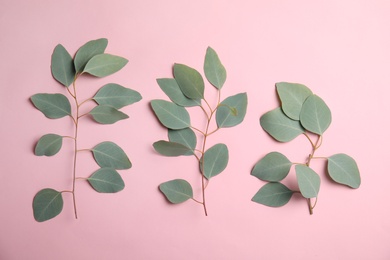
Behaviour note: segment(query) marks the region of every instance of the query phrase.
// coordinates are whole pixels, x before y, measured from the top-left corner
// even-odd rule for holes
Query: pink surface
[[[6,1],[1,3],[0,74],[1,143],[0,154],[2,159],[0,203],[0,259],[310,259],[390,259],[390,225],[388,151],[390,76],[390,3],[386,1],[172,1]],[[125,190],[116,194],[99,194],[82,181],[76,186],[79,220],[74,219],[70,194],[64,194],[64,208],[61,214],[48,222],[38,223],[34,220],[31,205],[34,194],[42,188],[69,189],[71,185],[71,141],[65,141],[63,150],[54,157],[36,157],[33,153],[34,143],[47,132],[72,133],[72,122],[67,119],[49,120],[32,106],[28,98],[37,92],[67,93],[50,75],[50,57],[55,46],[61,42],[73,55],[84,42],[102,37],[110,39],[107,52],[129,58],[129,64],[115,75],[102,79],[86,79],[79,83],[80,95],[87,97],[105,83],[114,82],[139,91],[143,97],[142,101],[124,109],[131,117],[114,125],[101,126],[86,118],[80,125],[80,147],[89,148],[104,140],[114,141],[124,149],[133,163],[133,169],[121,172],[126,184]],[[149,106],[150,100],[158,98],[167,99],[156,83],[155,78],[170,77],[173,63],[180,62],[201,70],[207,46],[212,46],[218,53],[228,72],[228,77],[222,93],[223,97],[242,92],[248,92],[249,103],[247,115],[243,123],[235,128],[225,129],[210,137],[208,143],[226,142],[230,151],[230,161],[226,170],[212,180],[207,190],[209,216],[204,218],[202,207],[190,201],[180,205],[169,205],[157,188],[160,183],[175,178],[184,178],[193,184],[196,197],[200,196],[200,181],[195,160],[185,157],[169,158],[158,155],[152,148],[152,142],[166,138],[166,130],[159,125]],[[325,100],[333,113],[333,122],[324,137],[324,143],[317,155],[327,156],[342,152],[355,157],[360,169],[363,184],[356,190],[333,184],[324,174],[324,161],[316,161],[313,165],[323,178],[318,203],[313,216],[309,215],[305,201],[295,196],[285,207],[274,209],[251,202],[251,198],[264,183],[251,176],[250,172],[256,161],[270,151],[283,151],[292,161],[302,161],[310,152],[310,146],[302,136],[287,144],[276,143],[259,127],[259,116],[277,106],[274,84],[279,81],[304,83]],[[88,176],[97,167],[89,153],[80,156],[79,175]],[[213,89],[206,94],[213,101]]]

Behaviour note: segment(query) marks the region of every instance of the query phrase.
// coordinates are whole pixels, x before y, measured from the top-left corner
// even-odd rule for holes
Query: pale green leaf
[[[70,116],[71,114],[71,108],[70,103],[66,96],[65,96],[61,94],[53,94],[39,93],[39,94],[32,95],[31,100],[36,108],[40,110],[46,117],[53,119],[61,118],[66,116]]]
[[[75,68],[77,73],[81,72],[84,70],[85,66],[90,59],[96,55],[104,53],[108,43],[108,40],[104,38],[100,38],[102,39],[92,40],[80,47],[75,56],[74,61]]]
[[[224,144],[220,143],[213,146],[206,151],[203,156],[200,162],[200,167],[202,171],[204,176],[208,179],[209,179],[221,173],[227,166],[229,158],[228,147]]]
[[[210,83],[218,89],[221,89],[224,84],[226,80],[226,70],[222,64],[215,50],[210,47],[208,47],[206,53],[204,64],[204,72],[207,79]]]
[[[42,222],[53,218],[60,214],[63,208],[63,200],[61,192],[59,192],[53,189],[48,188],[40,191],[36,194],[33,200],[33,210],[35,221]]]
[[[188,107],[199,106],[201,105],[201,100],[199,99],[191,99],[186,97],[183,93],[176,81],[175,79],[169,78],[160,78],[162,79],[157,79],[157,82],[160,87],[163,91],[170,99],[173,102],[180,106]]]
[[[306,166],[302,165],[296,165],[295,167],[298,184],[300,190],[303,197],[308,198],[313,198],[317,197],[319,192],[320,186],[320,178],[316,172],[315,172],[310,168]]]
[[[119,109],[125,106],[130,105],[143,99],[139,92],[133,90],[114,83],[109,83],[100,88],[93,98],[99,105],[105,105],[113,107]]]
[[[191,128],[185,128],[183,129],[176,130],[168,129],[168,137],[171,142],[174,142],[179,143],[191,149],[184,155],[193,155],[193,151],[196,147],[197,140],[196,136],[194,132]]]
[[[185,108],[164,100],[152,100],[151,105],[154,112],[161,123],[166,127],[172,129],[181,129],[186,128],[190,126],[190,118],[189,114]]]
[[[111,168],[101,168],[93,173],[87,180],[90,184],[97,192],[104,193],[115,193],[120,191],[124,189],[125,185],[124,182],[122,178],[118,173],[118,172]]]
[[[191,186],[187,181],[180,179],[176,179],[160,184],[159,187],[160,190],[170,202],[175,204],[184,202],[193,197],[193,191]]]
[[[284,205],[288,203],[292,196],[294,192],[288,188],[284,185],[278,182],[271,182],[273,183],[268,183],[261,188],[255,195],[252,199],[252,201],[261,204],[272,207],[279,207]]]
[[[282,154],[278,152],[271,152],[258,161],[252,170],[251,175],[255,176],[261,180],[272,182],[277,182],[283,180],[288,174],[290,170],[292,164],[288,158]]]
[[[93,118],[96,122],[103,124],[112,124],[118,121],[123,120],[129,118],[127,117],[129,116],[113,107],[105,105],[98,105],[89,112],[89,113]]]
[[[307,97],[311,95],[312,91],[308,88],[301,84],[284,82],[276,83],[277,92],[281,101],[282,107],[283,112],[289,117],[294,120],[299,120],[302,106]]]
[[[58,82],[67,87],[71,85],[74,80],[75,76],[75,70],[72,57],[71,56],[65,48],[60,44],[58,44],[55,48],[51,58],[51,71],[53,76]]]
[[[248,100],[247,102],[247,93],[240,93],[233,96],[228,97],[219,104],[216,114],[216,118],[217,124],[219,128],[223,128],[236,126],[242,122],[246,114]]]
[[[85,66],[83,72],[88,73],[94,76],[99,77],[104,77],[112,74],[118,71],[124,67],[128,62],[128,60],[124,58],[117,56],[109,54],[98,54],[91,58]]]
[[[353,158],[345,154],[336,154],[328,158],[328,162],[327,166],[328,168],[328,172],[330,176],[335,182],[346,185],[352,188],[359,188],[361,181],[359,170],[357,164]]]
[[[174,77],[177,83],[185,96],[191,99],[199,100],[204,98],[204,82],[202,77],[199,72],[192,68],[185,65],[175,63],[173,69],[174,73]]]
[[[35,148],[35,155],[40,156],[52,156],[59,152],[62,146],[62,141],[63,137],[59,135],[53,134],[45,134],[47,135],[42,136],[38,141]]]
[[[321,135],[325,132],[331,123],[332,118],[330,110],[323,100],[319,97],[315,95],[310,95],[303,104],[300,116],[300,120],[303,127],[307,130],[316,134]]]
[[[125,152],[119,146],[112,142],[107,141],[99,144],[95,146],[92,150],[95,159],[98,165],[103,168],[104,167],[112,168],[117,169],[128,169],[132,166],[130,161]]]
[[[191,149],[184,145],[180,143],[164,141],[165,140],[161,140],[159,141],[154,143],[153,146],[156,151],[162,155],[166,156],[173,157],[184,155],[186,155],[190,152],[191,153],[193,153]]]

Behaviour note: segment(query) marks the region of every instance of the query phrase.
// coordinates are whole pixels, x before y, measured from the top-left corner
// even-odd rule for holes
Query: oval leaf
[[[303,197],[308,198],[314,198],[318,196],[319,188],[320,190],[320,178],[316,172],[315,172],[310,168],[306,166],[300,165],[296,165],[295,167],[297,178],[299,188]]]
[[[82,46],[80,47],[75,56],[74,61],[75,68],[77,73],[81,72],[84,70],[85,66],[90,59],[96,55],[104,53],[105,50],[108,44],[108,40],[104,38],[100,38],[102,39],[93,40],[88,42]]]
[[[272,182],[277,182],[283,180],[288,174],[290,170],[292,164],[288,158],[282,154],[278,152],[272,152],[267,154],[267,155],[257,162],[250,174],[262,180]]]
[[[252,201],[261,204],[272,207],[279,207],[284,205],[288,203],[288,202],[291,198],[294,192],[286,187],[286,186],[278,182],[273,182],[275,183],[269,183],[263,186],[255,195],[252,199]]]
[[[169,142],[162,140],[161,141],[155,142],[153,145],[154,149],[159,153],[165,156],[174,157],[182,155],[188,155],[188,152],[192,154],[192,150],[186,146],[182,144],[174,142]]]
[[[189,128],[183,128],[185,129],[176,130],[168,129],[168,137],[171,142],[173,142],[181,144],[191,149],[185,154],[183,155],[193,155],[193,150],[194,150],[196,146],[197,140],[196,136],[193,130]]]
[[[114,169],[110,168],[101,168],[93,173],[87,180],[90,184],[97,192],[104,193],[115,193],[120,191],[124,189],[125,185],[122,178],[121,177]]]
[[[166,127],[172,129],[181,129],[186,128],[190,126],[190,118],[189,114],[185,108],[164,100],[152,100],[151,105],[154,112],[161,123]]]
[[[187,181],[180,179],[176,179],[160,184],[159,187],[160,190],[170,202],[175,204],[184,202],[193,197],[193,191],[191,186]]]
[[[97,77],[104,77],[112,74],[118,71],[124,67],[127,64],[128,60],[124,58],[117,56],[109,54],[98,54],[91,58],[85,66],[83,72],[85,72]]]
[[[35,148],[35,155],[40,156],[52,156],[59,152],[62,146],[62,141],[63,137],[55,134],[46,134],[39,139]]]
[[[219,128],[223,128],[236,126],[242,122],[246,114],[247,106],[247,93],[241,93],[236,95],[228,97],[219,104],[216,114],[216,118],[217,124]]]
[[[69,101],[66,96],[65,96],[61,94],[53,94],[39,93],[41,94],[36,94],[31,97],[31,100],[36,108],[40,110],[46,117],[53,119],[61,118],[66,116],[71,115],[71,107]]]
[[[129,118],[127,117],[129,116],[113,107],[104,105],[98,105],[89,112],[90,116],[91,114],[93,118],[96,122],[103,124],[112,124],[118,121],[123,120]]]
[[[63,208],[63,199],[61,193],[53,189],[46,188],[40,191],[36,194],[33,200],[33,209],[34,217],[36,221],[41,222],[51,219],[60,214]]]
[[[330,110],[323,100],[319,97],[315,95],[312,95],[307,98],[302,107],[300,118],[301,123],[304,128],[309,131],[317,134],[322,135],[326,131],[330,124],[332,119]]]
[[[199,72],[192,68],[182,64],[174,64],[174,77],[181,90],[185,96],[191,99],[204,99],[204,82],[202,77]]]
[[[142,98],[139,92],[129,89],[114,83],[110,83],[105,85],[101,88],[99,90],[93,98],[99,105],[105,105],[113,107],[119,109],[125,106],[130,105],[141,100]]]
[[[283,113],[281,108],[279,107],[264,114],[260,119],[260,124],[264,130],[276,140],[282,142],[287,142],[292,140],[304,132],[304,130],[298,121],[293,120],[288,117]]]
[[[173,102],[180,106],[189,107],[198,106],[202,105],[200,99],[190,99],[185,96],[177,83],[175,79],[169,78],[163,78],[161,79],[157,79],[157,82],[160,87],[163,91],[170,99]]]
[[[226,80],[226,70],[222,64],[215,50],[210,47],[208,47],[206,53],[204,64],[204,72],[207,79],[210,83],[218,89],[221,89],[224,84]]]
[[[95,146],[92,150],[95,159],[98,165],[103,168],[103,167],[107,167],[117,169],[128,169],[132,167],[131,163],[129,159],[123,150],[119,146],[112,142],[107,141],[99,144]]]
[[[352,188],[359,188],[361,181],[359,170],[355,160],[351,157],[345,154],[336,154],[328,158],[328,165],[327,163],[328,171],[330,176],[335,182],[346,185]]]
[[[71,56],[65,48],[60,44],[58,44],[55,48],[51,58],[51,71],[53,76],[58,82],[67,87],[71,85],[74,80],[75,76],[75,70],[72,57]]]
[[[203,156],[200,162],[200,166],[202,170],[204,176],[208,179],[217,175],[221,173],[227,166],[229,158],[228,149],[226,145],[221,143],[213,146],[206,151]]]

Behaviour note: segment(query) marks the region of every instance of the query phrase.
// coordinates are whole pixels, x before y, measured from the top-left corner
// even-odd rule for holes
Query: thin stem
[[[73,170],[72,191],[73,199],[74,211],[75,217],[77,220],[77,211],[75,193],[76,171],[77,161],[77,154],[78,148],[77,144],[78,128],[79,110],[79,106],[77,98],[75,80],[76,82],[77,77],[76,75],[74,82],[73,80],[73,89],[74,95],[73,95],[76,105],[76,116],[74,120],[75,122],[75,126],[74,141],[75,139],[74,147],[74,151]]]
[[[67,90],[70,95],[74,98],[75,98],[75,95],[72,93],[71,92],[69,88],[70,87],[66,87]]]
[[[203,111],[205,114],[208,119],[209,117],[209,116],[207,112],[201,104],[200,107]]]
[[[74,178],[77,180],[87,180],[89,178],[79,177]]]
[[[308,200],[308,204],[310,215],[314,214],[313,213],[313,208],[311,204],[311,199],[310,198],[306,199]]]
[[[195,199],[196,198],[191,198],[191,199],[200,204],[204,204],[202,202]]]
[[[208,107],[211,113],[213,113],[213,110],[209,104],[206,99],[203,99]],[[209,119],[211,116],[210,114],[210,116]]]
[[[92,101],[93,99],[94,98],[91,98],[87,99],[80,103],[79,106],[81,106],[85,103],[89,101]]]
[[[306,136],[310,143],[311,143],[312,147],[315,147],[314,143],[312,141],[306,132],[304,132],[303,135]]]
[[[316,156],[315,158],[313,155],[312,159],[323,159],[327,160],[329,158],[325,157],[320,157]]]
[[[72,191],[68,190],[63,190],[65,191],[61,191],[61,193],[67,192],[68,193],[74,193]]]
[[[201,130],[195,127],[191,126],[190,125],[191,128],[199,132],[203,135],[205,136],[207,134],[205,133]]]
[[[75,138],[71,136],[61,136],[64,138],[69,138],[75,140]]]
[[[90,149],[80,149],[78,150],[75,151],[77,152],[89,151],[88,152],[93,151]]]
[[[318,197],[315,198],[314,206],[313,204],[312,209],[314,209],[317,203],[318,199]]]
[[[78,115],[78,119],[84,116],[89,114],[89,112],[83,114],[79,116]]]
[[[218,131],[220,128],[216,128],[216,129],[208,133],[207,136],[209,136],[214,133]]]

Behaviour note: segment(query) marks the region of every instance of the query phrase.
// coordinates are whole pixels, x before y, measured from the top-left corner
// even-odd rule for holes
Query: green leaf
[[[288,202],[291,198],[294,192],[286,187],[286,186],[278,182],[271,182],[273,183],[268,183],[261,188],[255,195],[252,199],[252,201],[261,204],[272,207],[279,207],[284,205],[288,203]]]
[[[39,93],[39,94],[32,95],[31,100],[36,108],[42,112],[46,117],[53,119],[61,118],[66,116],[71,115],[71,107],[69,101],[66,96],[65,96],[61,94],[53,94]]]
[[[300,116],[300,120],[303,127],[307,130],[316,134],[321,135],[326,131],[330,124],[332,119],[330,110],[323,100],[319,97],[315,95],[310,95],[303,104]]]
[[[257,162],[250,174],[262,180],[272,182],[277,182],[283,180],[288,174],[290,170],[292,164],[288,158],[282,154],[278,152],[269,153]]]
[[[328,172],[330,176],[335,182],[346,185],[352,188],[359,188],[361,181],[359,170],[355,160],[351,157],[345,154],[336,154],[328,158],[328,162],[327,166],[328,168]]]
[[[105,50],[108,44],[108,40],[104,38],[100,38],[102,39],[93,40],[88,42],[82,46],[80,47],[75,56],[74,61],[75,68],[77,73],[81,72],[84,70],[85,66],[90,59],[96,55],[104,53]]]
[[[166,127],[172,129],[181,129],[186,128],[190,126],[190,118],[189,114],[185,108],[164,100],[152,100],[151,105],[154,112],[161,123]]]
[[[98,165],[103,168],[104,167],[112,168],[117,169],[127,169],[131,168],[132,165],[129,159],[123,150],[119,146],[112,142],[107,141],[99,144],[95,146],[92,150],[95,159]]]
[[[55,134],[46,134],[39,139],[37,144],[35,148],[35,155],[40,156],[52,156],[59,152],[62,146],[62,141],[63,137]]]
[[[117,84],[109,83],[100,88],[93,98],[99,105],[105,105],[113,107],[119,109],[125,106],[130,105],[143,99],[139,92],[129,89]]]
[[[236,126],[242,122],[246,114],[247,106],[247,93],[240,93],[233,96],[228,97],[219,104],[216,114],[216,118],[217,124],[219,128],[223,128]]]
[[[173,68],[174,72],[174,77],[183,93],[187,97],[191,99],[204,99],[204,82],[202,77],[199,72],[192,68],[185,65],[176,63]]]
[[[91,114],[93,118],[96,122],[103,124],[112,124],[118,121],[123,120],[129,118],[126,114],[120,111],[113,107],[105,105],[98,105],[89,112],[90,116]]]
[[[67,87],[71,85],[74,80],[75,76],[75,70],[72,57],[71,56],[65,48],[60,44],[58,44],[55,48],[51,58],[51,71],[53,76],[58,82]]]
[[[122,178],[121,177],[118,173],[118,172],[111,168],[101,168],[93,173],[87,180],[90,184],[97,192],[104,193],[115,193],[120,191],[124,189],[125,185]]]
[[[210,83],[218,89],[221,89],[226,80],[226,70],[222,64],[215,50],[210,47],[208,47],[206,53],[204,64],[204,72],[207,79]]]
[[[157,79],[157,82],[160,87],[163,91],[170,99],[173,102],[180,106],[188,107],[199,106],[201,105],[201,100],[199,99],[190,99],[185,96],[177,83],[175,79],[169,78],[160,78],[162,79]]]
[[[47,220],[51,219],[60,214],[63,208],[63,199],[61,193],[53,189],[46,188],[40,191],[36,194],[33,200],[33,211],[35,220],[39,222],[43,222]]]
[[[193,155],[193,150],[195,150],[196,146],[197,140],[196,136],[193,130],[189,128],[183,128],[185,129],[176,130],[168,129],[168,137],[171,142],[175,142],[183,145],[191,149],[185,154],[183,155]]]
[[[320,178],[316,172],[315,172],[310,168],[306,166],[302,165],[296,165],[295,167],[297,178],[299,188],[303,197],[308,198],[314,198],[318,196],[318,194],[320,187]]]
[[[221,143],[220,143],[213,146],[206,151],[203,156],[200,162],[200,166],[202,170],[204,176],[208,179],[217,175],[221,173],[227,166],[229,158],[228,149],[226,145]]]
[[[154,143],[153,146],[156,151],[162,155],[166,156],[173,157],[184,155],[188,155],[189,152],[193,153],[191,149],[184,145],[179,143],[174,142],[170,142],[162,140],[159,141]]]
[[[304,133],[304,129],[302,127],[299,122],[291,119],[285,115],[280,107],[277,108],[266,113],[260,118],[260,124],[264,130],[276,140],[282,142],[287,142],[292,140],[302,133]]]
[[[294,120],[299,120],[300,116],[301,109],[304,102],[312,93],[310,89],[305,86],[301,84],[284,82],[276,83],[277,92],[281,101],[282,107],[283,112],[289,117]]]
[[[193,191],[191,186],[187,181],[180,179],[176,179],[160,184],[159,187],[160,190],[170,202],[176,204],[184,202],[193,197]]]
[[[104,77],[112,74],[118,71],[124,67],[127,64],[128,60],[124,58],[117,56],[109,54],[98,54],[91,58],[85,66],[83,72],[85,72],[97,77]]]

